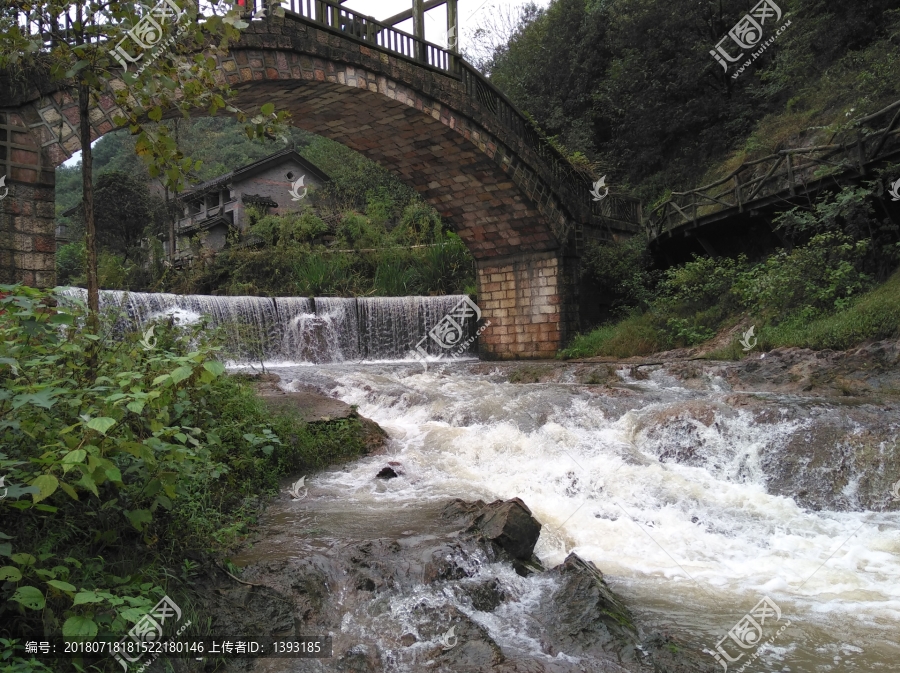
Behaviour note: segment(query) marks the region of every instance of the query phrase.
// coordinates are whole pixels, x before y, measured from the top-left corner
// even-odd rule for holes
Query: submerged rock
[[[207,609],[227,613],[229,618],[215,620],[215,633],[231,632],[228,621],[251,626],[256,635],[332,634],[334,658],[304,661],[304,670],[373,673],[397,670],[451,673],[713,673],[702,655],[667,635],[654,634],[642,641],[641,630],[623,600],[614,593],[597,567],[572,553],[559,567],[544,572],[533,553],[542,526],[523,502],[516,498],[491,503],[456,500],[441,508],[432,506],[418,521],[417,535],[409,531],[411,519],[380,521],[369,518],[360,524],[354,511],[346,537],[284,551],[285,537],[279,537],[277,525],[285,513],[274,512],[272,545],[267,548],[265,538],[256,542],[242,578],[259,586],[227,589],[241,607],[229,612],[213,602]],[[245,664],[230,662],[225,670],[280,671],[277,660],[261,659]],[[360,540],[357,536],[385,530],[383,537]],[[329,509],[309,513],[325,518]],[[296,517],[296,509],[283,511]]]
[[[468,531],[476,533],[501,549],[514,559],[528,561],[532,560],[534,547],[540,535],[541,525],[533,516],[530,510],[520,498],[514,498],[507,501],[500,500],[487,504],[482,501],[467,503],[458,499],[445,508],[443,516],[449,519],[466,520],[468,524]]]
[[[548,649],[552,654],[563,652],[584,655],[601,652],[615,653],[619,660],[632,662],[638,659],[635,649],[639,642],[638,631],[632,616],[624,604],[607,585],[602,574],[593,563],[583,560],[572,552],[562,564],[548,572],[560,578],[560,584],[550,600],[550,608],[544,621],[549,638]]]

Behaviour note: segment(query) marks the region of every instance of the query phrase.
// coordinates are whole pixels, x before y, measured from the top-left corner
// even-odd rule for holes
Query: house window
[[[188,203],[189,215],[195,215],[200,213],[201,209],[201,200],[193,200]]]
[[[206,199],[206,203],[207,209],[212,209],[218,207],[220,204],[220,192],[215,192],[207,195]]]
[[[293,180],[294,174],[293,172],[288,172],[286,175],[287,179],[289,180]]]

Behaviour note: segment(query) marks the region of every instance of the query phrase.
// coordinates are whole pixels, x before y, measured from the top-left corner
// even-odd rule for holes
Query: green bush
[[[349,266],[347,258],[340,254],[326,254],[310,253],[298,261],[294,267],[294,273],[296,292],[302,296],[340,295],[344,282],[348,279],[346,274]]]
[[[0,469],[7,495],[0,502],[0,555],[7,564],[0,567],[0,661],[26,671],[30,665],[13,656],[12,639],[45,639],[59,629],[66,636],[120,637],[165,594],[188,590],[179,570],[186,548],[211,548],[232,542],[285,473],[312,469],[361,452],[360,425],[356,418],[313,428],[285,415],[273,416],[242,381],[225,376],[204,324],[182,331],[162,322],[142,334],[126,332],[104,317],[95,330],[82,307],[59,305],[52,294],[18,286],[0,286]]]
[[[58,285],[63,286],[76,284],[83,281],[86,250],[83,241],[79,241],[63,245],[57,249],[56,260],[57,281]]]
[[[745,308],[768,324],[775,324],[793,315],[805,321],[847,306],[850,299],[863,293],[872,286],[872,279],[860,271],[872,243],[868,240],[854,242],[846,235],[835,233],[822,233],[813,237],[809,244],[789,252],[781,250],[772,255],[768,259],[745,272],[737,279],[733,291]]]
[[[652,298],[652,289],[656,279],[650,268],[651,259],[645,237],[636,236],[629,239],[603,244],[593,242],[588,245],[581,261],[582,267],[582,274],[601,287],[605,293],[614,296],[613,305],[616,308],[646,307]]]

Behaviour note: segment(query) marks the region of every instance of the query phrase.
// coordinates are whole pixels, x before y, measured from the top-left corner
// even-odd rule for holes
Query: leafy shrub
[[[584,275],[590,278],[608,293],[615,294],[614,307],[631,307],[646,306],[652,298],[652,289],[655,278],[649,268],[651,260],[645,237],[636,236],[629,239],[606,244],[594,243],[588,245],[581,262]]]
[[[360,452],[358,419],[313,429],[286,415],[273,416],[246,385],[224,374],[203,323],[184,332],[162,322],[143,334],[130,333],[104,318],[94,330],[80,306],[58,305],[53,294],[17,286],[0,286],[0,474],[8,491],[0,503],[0,556],[9,563],[0,567],[0,661],[13,661],[14,670],[40,670],[12,655],[12,640],[51,635],[44,630],[59,628],[65,636],[120,637],[167,592],[180,549],[227,543],[242,531],[241,512],[253,512],[286,471],[312,468]]]
[[[742,274],[735,285],[734,292],[746,308],[769,323],[776,324],[793,313],[806,320],[846,307],[850,299],[863,293],[872,286],[872,278],[859,271],[871,246],[869,240],[854,242],[847,236],[835,233],[825,233],[814,236],[809,244],[789,252],[782,250],[772,255],[765,261]]]
[[[346,258],[340,254],[333,255],[310,253],[297,263],[294,268],[295,279],[297,291],[301,296],[319,296],[333,293],[338,294],[337,290],[345,279],[345,273],[347,269]]]
[[[57,249],[56,260],[57,283],[62,286],[75,284],[79,282],[83,282],[82,275],[84,274],[85,258],[86,253],[83,241],[79,241],[63,245]]]

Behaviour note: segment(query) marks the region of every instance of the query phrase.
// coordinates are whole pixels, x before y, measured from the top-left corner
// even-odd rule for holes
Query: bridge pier
[[[477,261],[478,304],[482,311],[483,320],[491,322],[479,338],[480,355],[485,359],[522,359],[553,358],[566,339],[577,327],[577,298],[572,295],[577,293],[577,285],[574,281],[574,263],[556,251],[523,254]]]
[[[46,152],[33,138],[26,120],[19,114],[0,110],[0,177],[6,176],[5,187],[0,189],[0,283],[9,284],[20,282],[28,286],[49,287],[55,286],[55,179],[54,166]]]

